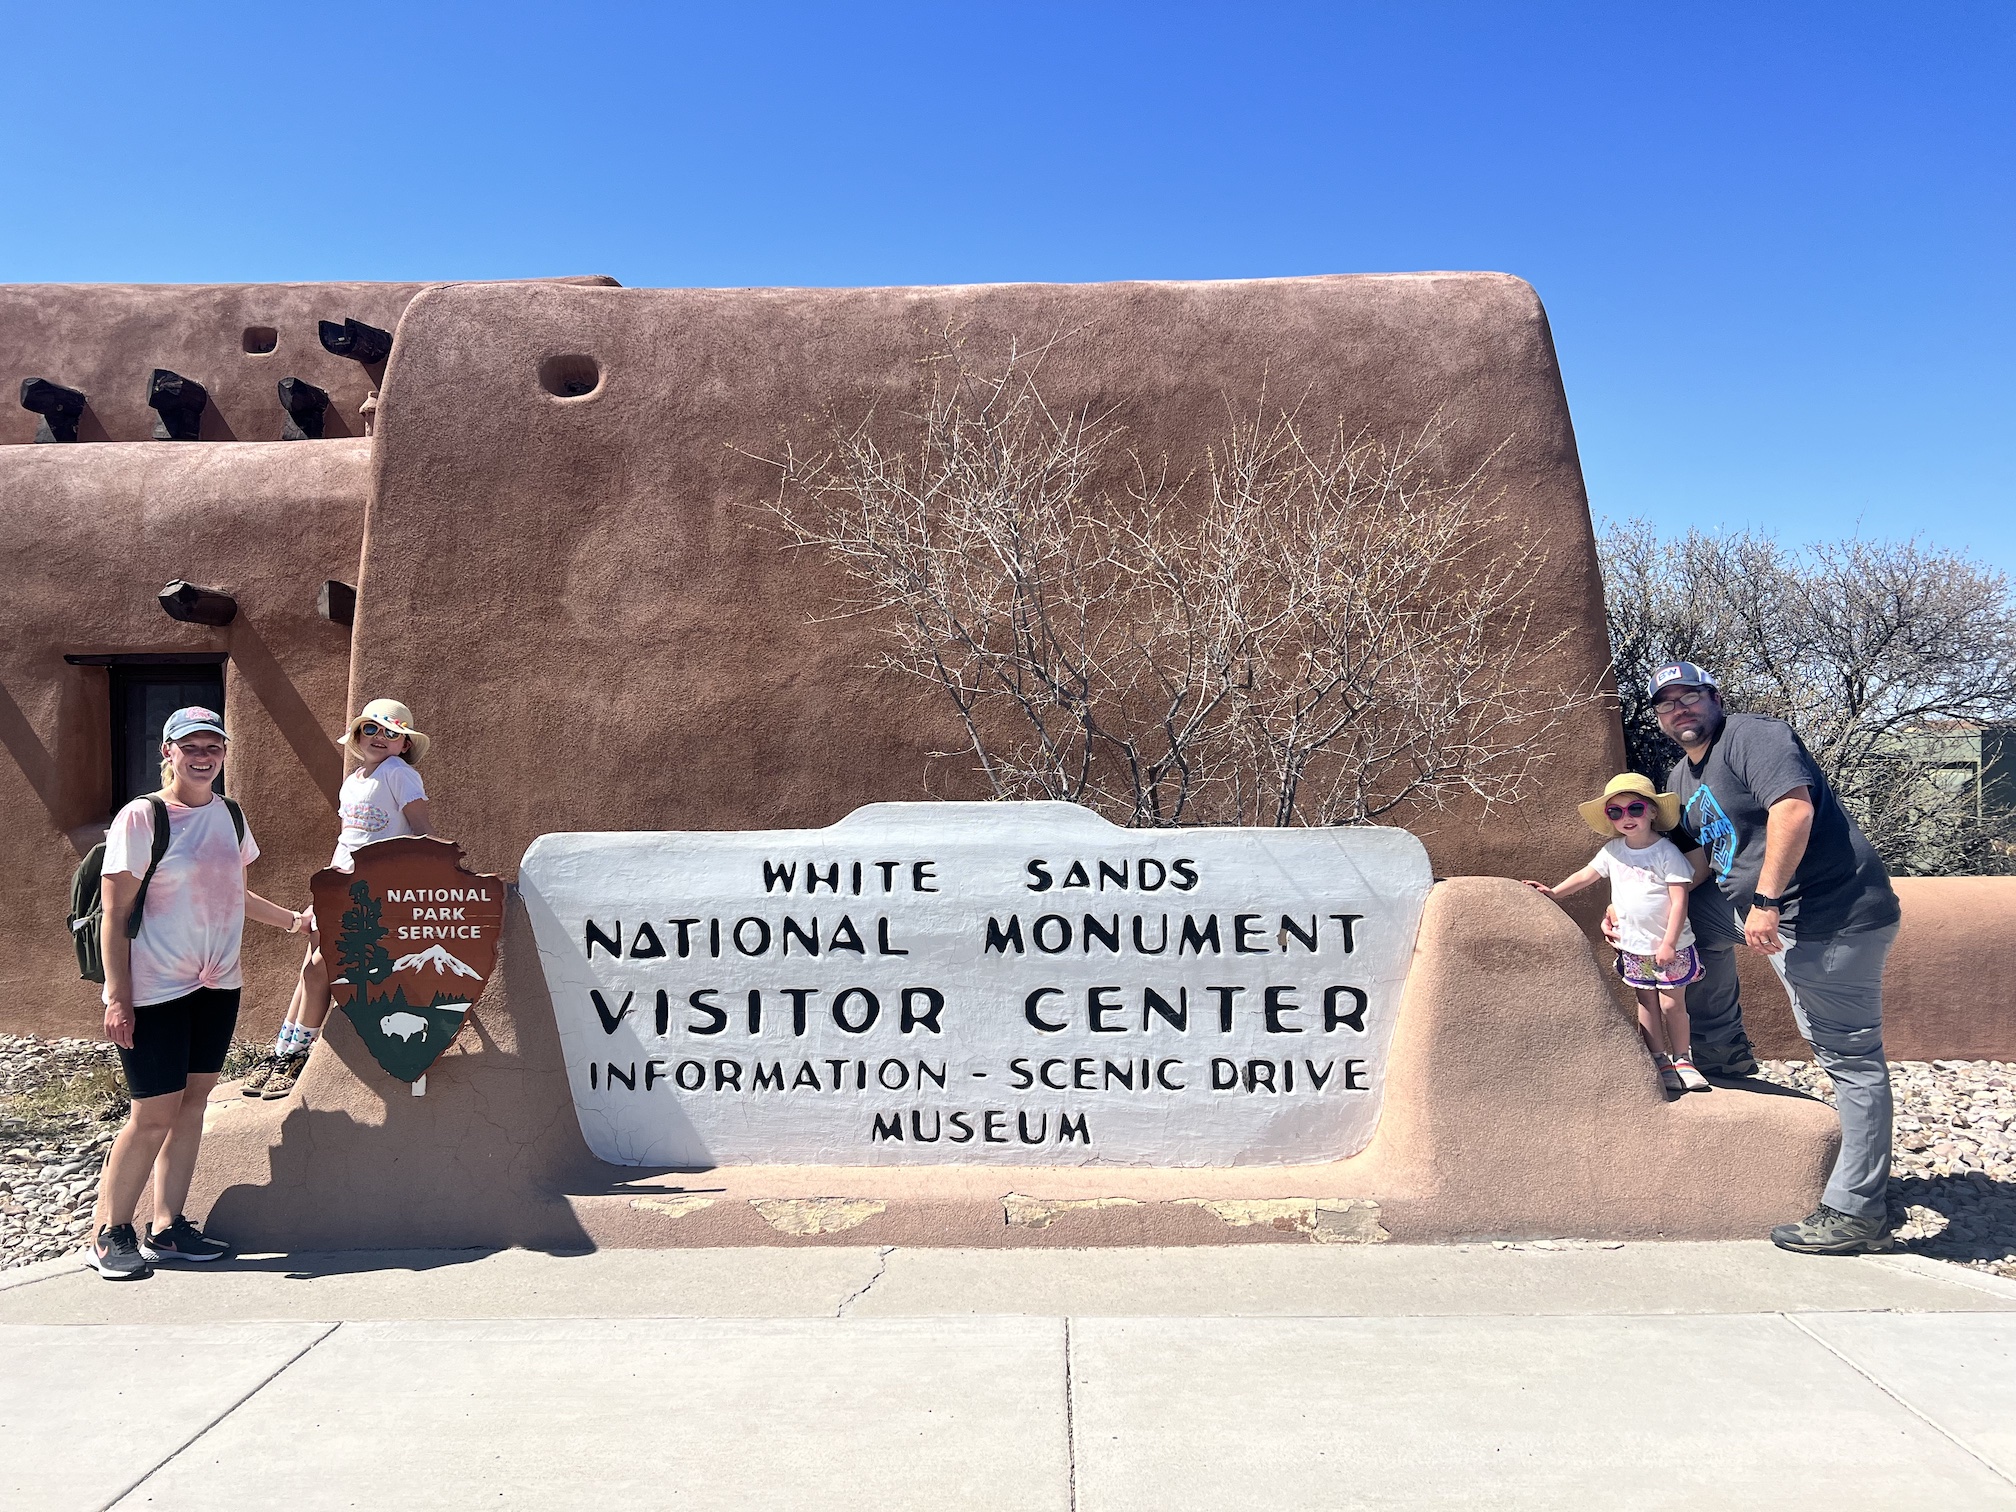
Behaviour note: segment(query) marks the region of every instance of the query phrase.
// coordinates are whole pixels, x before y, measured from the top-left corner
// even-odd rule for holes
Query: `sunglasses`
[[[1654,701],[1652,706],[1656,714],[1669,713],[1676,709],[1697,707],[1705,698],[1709,690],[1702,688],[1694,688],[1674,693],[1669,697],[1662,697]]]
[[[1633,801],[1627,804],[1606,806],[1604,813],[1607,818],[1614,821],[1627,816],[1636,817],[1647,812],[1649,805],[1642,801]]]
[[[407,732],[404,731],[366,721],[357,727],[358,738],[367,738],[381,735],[391,738],[403,738]]]

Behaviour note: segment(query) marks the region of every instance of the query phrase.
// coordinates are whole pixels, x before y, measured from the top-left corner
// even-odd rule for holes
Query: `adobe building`
[[[1303,411],[1390,436],[1442,414],[1451,472],[1490,462],[1503,538],[1545,552],[1533,618],[1567,630],[1544,673],[1561,687],[1601,687],[1608,668],[1600,578],[1569,412],[1544,312],[1530,287],[1502,274],[1430,274],[1216,282],[857,290],[633,290],[600,277],[511,283],[0,287],[0,380],[42,410],[0,409],[0,494],[9,527],[0,663],[0,795],[17,817],[0,846],[0,1032],[96,1035],[96,990],[79,981],[61,920],[71,871],[123,799],[153,786],[152,743],[167,708],[221,698],[233,736],[226,782],[260,841],[253,889],[295,907],[332,849],[346,715],[372,697],[399,697],[437,739],[425,770],[437,832],[459,841],[472,868],[511,880],[533,840],[560,832],[821,828],[867,803],[986,796],[957,751],[962,736],[935,689],[877,670],[874,626],[830,615],[845,586],[831,562],[785,548],[762,515],[779,438],[829,410],[904,401],[936,334],[952,327],[982,352],[1080,330],[1049,357],[1045,394],[1058,405],[1117,408],[1142,453],[1183,458],[1221,427],[1228,397],[1295,393]],[[1510,1212],[1486,1175],[1450,1197],[1448,1150],[1486,1146],[1540,1096],[1598,1141],[1582,1102],[1612,1100],[1660,1159],[1700,1147],[1775,1163],[1769,1198],[1816,1187],[1827,1131],[1786,1099],[1731,1096],[1670,1116],[1652,1091],[1597,1092],[1584,1070],[1537,1066],[1524,1092],[1491,1077],[1479,1046],[1524,1062],[1583,1044],[1604,1064],[1636,1051],[1587,942],[1551,908],[1489,878],[1565,875],[1592,847],[1572,807],[1624,764],[1615,710],[1597,703],[1561,729],[1539,799],[1507,812],[1412,815],[1443,886],[1431,897],[1407,999],[1379,1138],[1335,1186],[1409,1191],[1382,1221],[1397,1238],[1570,1225],[1648,1232],[1621,1178],[1570,1172],[1538,1145],[1515,1158],[1555,1167],[1549,1198]],[[596,1207],[611,1180],[571,1129],[552,1018],[528,928],[506,919],[501,968],[423,1100],[391,1096],[337,1032],[290,1104],[219,1107],[209,1197],[275,1241],[746,1242],[783,1232],[722,1208],[668,1239],[632,1201]],[[1888,976],[1892,1056],[2016,1056],[2016,1007],[1981,964],[2011,955],[2016,883],[1985,879],[1902,884],[1906,924]],[[1049,1183],[1054,1199],[1095,1205],[1029,1242],[1181,1240],[1225,1227],[1189,1208],[1155,1217],[1158,1172],[1106,1182],[1078,1170]],[[1000,1192],[968,1172],[933,1181],[912,1171],[874,1200],[896,1204],[849,1243],[895,1234],[998,1243]],[[248,928],[243,1033],[267,1035],[286,1006],[296,942]],[[871,1200],[872,1179],[758,1172],[730,1182],[758,1198]],[[1745,978],[1760,1054],[1802,1051],[1768,969]],[[1249,1172],[1222,1199],[1301,1201],[1305,1177]],[[1792,1214],[1684,1215],[1666,1232],[1745,1232]],[[379,1221],[388,1182],[433,1217],[402,1228]],[[396,1128],[399,1175],[372,1166]],[[1524,1007],[1483,1002],[1486,976]],[[1492,1028],[1469,1045],[1455,1019]]]

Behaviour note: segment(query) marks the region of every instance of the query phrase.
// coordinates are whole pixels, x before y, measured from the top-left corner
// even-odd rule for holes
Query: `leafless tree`
[[[825,425],[813,450],[783,439],[773,509],[793,544],[832,553],[854,586],[843,612],[872,615],[891,638],[885,664],[931,681],[951,698],[974,758],[997,796],[1077,800],[1126,825],[1366,823],[1406,810],[1410,818],[1465,794],[1488,807],[1526,791],[1563,718],[1594,693],[1539,687],[1536,672],[1562,638],[1530,634],[1527,603],[1543,558],[1531,548],[1494,552],[1487,466],[1448,477],[1437,463],[1446,429],[1439,418],[1390,443],[1334,422],[1317,434],[1256,395],[1187,468],[1131,450],[1116,412],[1053,408],[1040,381],[1055,339],[980,368],[948,332],[908,410]]]
[[[1962,749],[1981,728],[2016,718],[2016,608],[2005,576],[1964,555],[1911,542],[1875,542],[1857,538],[1791,550],[1758,533],[1661,535],[1644,520],[1608,524],[1600,538],[1610,636],[1633,767],[1662,779],[1680,751],[1660,733],[1645,700],[1645,679],[1658,662],[1684,657],[1710,669],[1721,683],[1728,707],[1783,717],[1797,729],[1837,791],[1895,870],[1926,874],[2011,870],[2009,819],[1984,808],[1978,778],[1961,769]]]

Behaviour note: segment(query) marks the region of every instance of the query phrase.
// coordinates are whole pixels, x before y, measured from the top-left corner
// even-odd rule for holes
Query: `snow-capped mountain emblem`
[[[438,974],[451,974],[479,979],[482,974],[459,960],[442,946],[434,945],[424,951],[398,958],[393,965],[394,972],[432,968]]]

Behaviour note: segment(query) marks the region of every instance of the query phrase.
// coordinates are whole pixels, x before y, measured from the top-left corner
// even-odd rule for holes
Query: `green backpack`
[[[81,979],[102,984],[105,980],[102,946],[103,899],[102,870],[106,847],[102,842],[92,848],[73,873],[69,921]],[[136,938],[142,926],[146,896],[154,875],[168,851],[171,839],[166,803],[156,795],[145,796],[152,809],[153,835],[150,862],[141,882],[124,929],[127,939]],[[245,834],[243,811],[236,802],[219,794],[226,807],[241,845]]]

